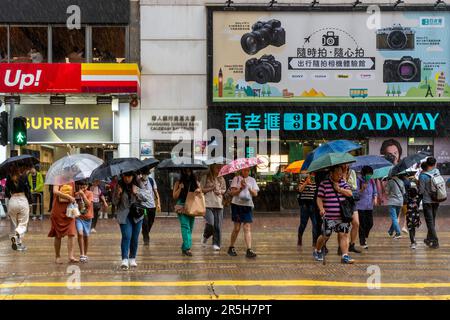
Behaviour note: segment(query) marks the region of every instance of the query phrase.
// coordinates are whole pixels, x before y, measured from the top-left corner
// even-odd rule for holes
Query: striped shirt
[[[316,184],[307,184],[301,193],[300,199],[306,201],[312,201],[315,199],[315,195],[317,188]],[[300,183],[300,185],[303,185],[306,180],[307,179],[302,179]]]
[[[323,202],[323,206],[325,211],[325,218],[329,220],[341,220],[340,206],[339,201],[345,201],[345,197],[341,194],[336,193],[333,188],[333,183],[328,179],[321,182],[318,189],[318,194],[317,196],[321,198]],[[342,179],[339,182],[339,187],[343,189],[351,189],[349,185]],[[337,195],[339,195],[339,200],[337,196]]]

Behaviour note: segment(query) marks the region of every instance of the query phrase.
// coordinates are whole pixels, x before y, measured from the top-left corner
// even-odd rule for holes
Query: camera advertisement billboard
[[[447,49],[450,45],[450,13],[446,11],[378,11],[378,24],[372,14],[361,11],[357,12],[259,11],[213,11],[210,45],[210,103],[259,103],[346,102],[425,102],[450,101],[450,53]]]

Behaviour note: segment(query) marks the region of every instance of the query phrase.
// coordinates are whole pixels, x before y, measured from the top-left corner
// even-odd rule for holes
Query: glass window
[[[92,54],[93,62],[106,63],[116,62],[118,63],[125,62],[126,55],[125,44],[125,27],[92,27]]]
[[[7,27],[5,26],[0,26],[0,62],[8,62],[7,51]]]
[[[38,63],[47,62],[48,27],[26,26],[28,27],[10,27],[10,40],[11,62],[29,62]]]
[[[81,63],[85,62],[85,28],[71,30],[65,27],[52,27],[52,38],[53,62],[58,63],[70,62],[75,63]]]
[[[433,138],[421,137],[413,137],[408,139],[408,156],[411,155],[416,154],[416,153],[421,151],[428,152],[432,154],[434,154],[434,140]]]

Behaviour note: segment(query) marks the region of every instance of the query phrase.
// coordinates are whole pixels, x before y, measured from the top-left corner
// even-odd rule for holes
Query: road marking
[[[367,288],[367,283],[357,282],[324,281],[312,280],[223,280],[205,280],[203,281],[180,281],[128,282],[80,282],[80,287],[191,287],[208,286],[213,282],[215,287],[222,286],[238,286],[247,287],[251,286],[276,287],[346,287]],[[431,288],[450,288],[450,283],[380,283],[381,288],[414,288],[418,289]],[[29,287],[67,287],[67,282],[25,282],[21,283],[0,284],[0,289],[22,288]]]
[[[450,300],[450,295],[424,295],[420,296],[416,295],[220,295],[218,299],[213,299],[208,295],[76,295],[78,294],[70,295],[22,294],[12,295],[0,295],[0,299],[7,300]]]

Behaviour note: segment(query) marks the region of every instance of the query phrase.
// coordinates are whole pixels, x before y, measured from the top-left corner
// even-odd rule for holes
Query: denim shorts
[[[244,206],[233,204],[231,204],[232,220],[233,222],[242,223],[252,223],[252,216],[253,208],[249,206]]]
[[[92,219],[88,219],[88,220],[77,218],[76,221],[76,228],[78,233],[80,233],[82,232],[84,236],[89,236],[90,234]]]

